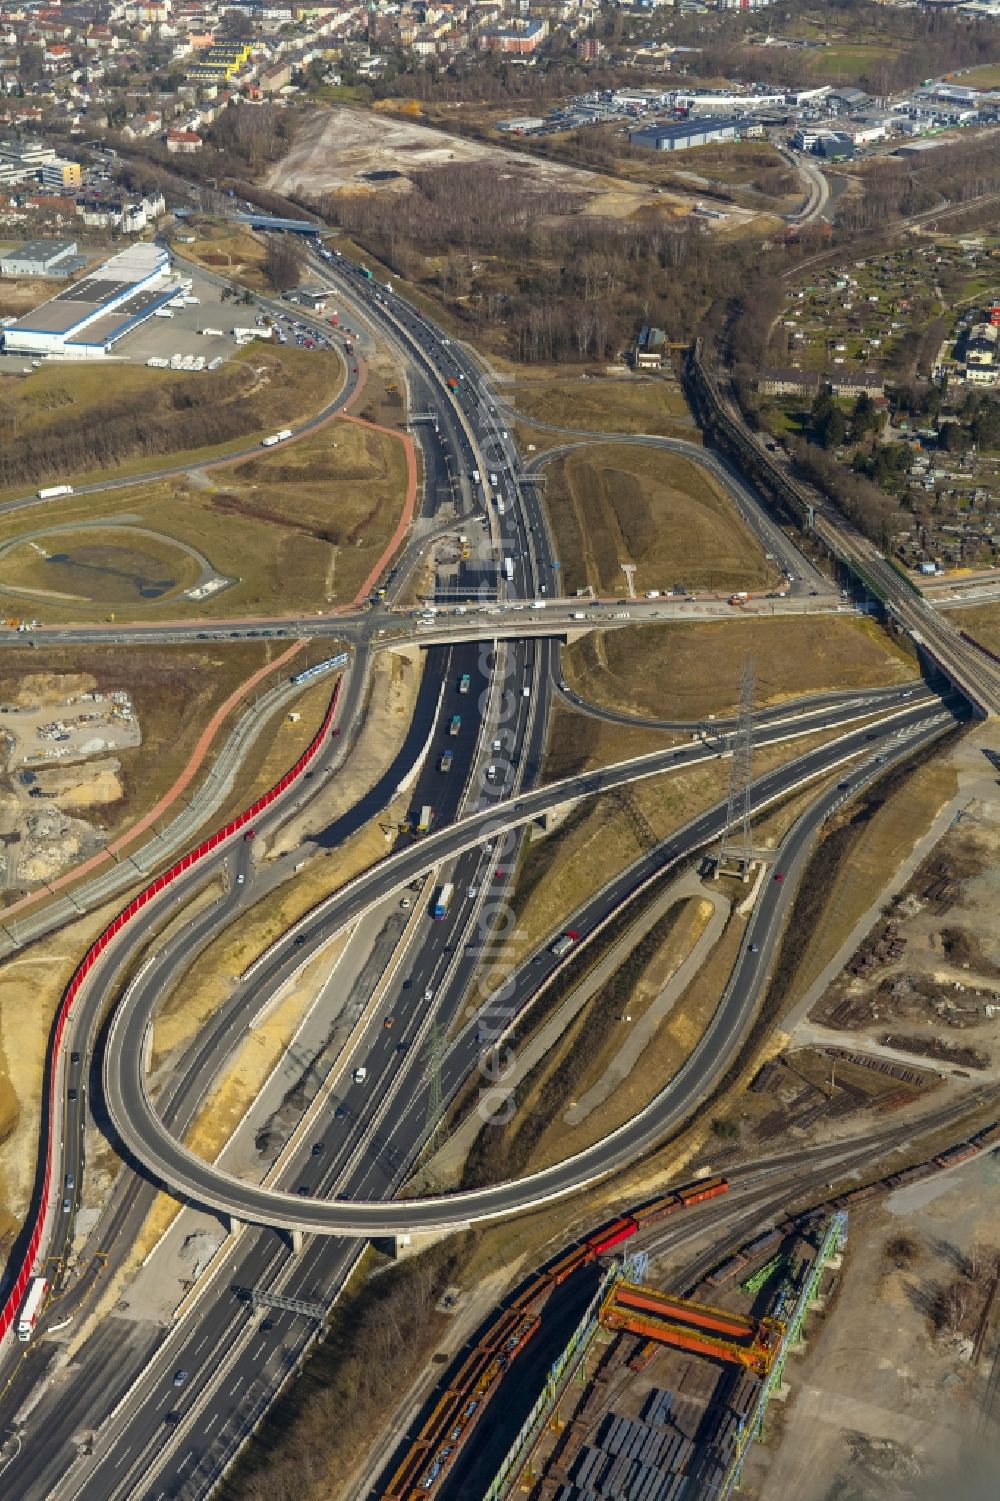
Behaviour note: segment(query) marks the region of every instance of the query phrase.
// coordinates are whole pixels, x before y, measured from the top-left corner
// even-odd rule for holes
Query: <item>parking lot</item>
[[[171,361],[175,356],[203,358],[208,366],[217,359],[229,360],[240,346],[232,330],[259,330],[259,337],[276,338],[279,343],[297,343],[304,347],[330,347],[330,340],[297,326],[302,318],[299,309],[294,305],[276,322],[274,335],[268,335],[267,322],[255,297],[249,303],[227,296],[223,301],[222,290],[187,262],[178,262],[174,268],[178,278],[192,283],[188,296],[198,300],[169,310],[171,317],[153,316],[115,346],[112,357],[143,364],[151,359]]]
[[[231,301],[220,301],[220,289],[196,270],[185,264],[177,264],[174,269],[178,278],[192,281],[190,296],[199,300],[179,308],[169,308],[170,318],[153,316],[113,347],[112,358],[144,363],[150,358],[170,360],[174,355],[202,357],[209,363],[218,358],[229,359],[238,347],[232,335],[233,326],[254,327],[257,307],[246,307]],[[204,335],[201,329],[219,330],[218,334]]]

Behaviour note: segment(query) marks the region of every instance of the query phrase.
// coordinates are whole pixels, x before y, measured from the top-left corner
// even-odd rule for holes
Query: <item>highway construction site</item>
[[[247,801],[160,854],[117,912],[95,878],[76,891],[96,908],[56,1017],[45,1063],[46,1112],[37,1180],[3,1314],[11,1374],[2,1401],[7,1479],[25,1501],[177,1497],[297,1495],[317,1416],[341,1493],[402,1501],[530,1496],[536,1501],[694,1501],[732,1493],[797,1404],[799,1349],[826,1341],[859,1233],[889,1204],[925,1205],[960,1181],[989,1181],[1000,1136],[991,1027],[997,953],[976,937],[995,897],[995,769],[983,752],[1000,695],[994,663],[824,514],[818,531],[835,587],[754,494],[693,446],[786,577],[780,607],[874,608],[920,639],[924,678],[907,677],[897,653],[879,684],[759,704],[745,665],[736,712],[713,724],[661,718],[662,747],[594,760],[553,779],[545,762],[564,636],[633,616],[597,599],[590,614],[561,599],[538,477],[526,474],[479,366],[384,281],[317,242],[309,252],[368,341],[383,340],[405,369],[422,467],[417,524],[362,606],[325,621],[282,616],[281,632],[338,634],[338,651],[304,669],[283,642],[281,679],[264,690],[270,713],[322,684],[295,755],[256,780]],[[631,1113],[587,1142],[512,1155],[479,1183],[403,1195],[438,1147],[446,1108],[473,1082],[484,1127],[500,1139],[507,1099],[491,1095],[504,1045],[532,1046],[531,1013],[548,989],[600,962],[637,899],[688,873],[705,952],[697,950],[702,1011],[677,997],[678,1050]],[[525,830],[593,800],[609,800],[631,837],[614,863],[592,851],[593,879],[500,969],[491,946],[516,897]],[[948,1284],[912,1288],[937,1356],[954,1353],[974,1372],[967,1385],[990,1422],[996,1231],[989,1225]],[[315,989],[238,1122],[258,1151],[191,1150],[187,1131],[241,1042],[259,1033],[308,970]],[[426,646],[406,729],[374,784],[333,813],[322,797],[357,751],[378,653]],[[488,621],[454,598],[451,566],[420,620],[397,605],[435,530],[467,517],[484,526],[499,560]],[[266,940],[228,975],[216,1007],[154,1061],[154,1028],[175,985],[203,978],[209,949],[268,898]],[[292,1382],[312,1349],[343,1350],[368,1315],[353,1406]],[[932,758],[966,754],[902,839],[882,822],[880,789],[907,790]],[[370,1317],[385,1289],[424,1303],[440,1266],[451,1278],[431,1319],[405,1341]],[[700,800],[663,832],[632,789],[709,769]],[[976,1014],[964,1053],[942,1058],[914,1009],[939,1003],[947,967],[954,1015]],[[689,363],[699,402],[730,446],[750,445],[694,349]],[[122,1257],[136,1244],[163,1287],[183,1267],[180,1296],[137,1305]],[[624,1077],[646,1066],[625,994],[614,1016]],[[329,1043],[327,993],[348,991],[339,1040],[312,1077],[310,1047]],[[286,1389],[306,1393],[281,1422],[291,1444],[252,1437]],[[892,850],[869,889],[842,876],[864,845]],[[64,703],[37,728],[73,736],[94,730]],[[864,1015],[865,987],[888,982],[899,1016]],[[338,855],[383,824],[372,858],[338,871]],[[814,890],[825,866],[846,905],[833,922]],[[297,913],[281,907],[282,886],[300,876],[315,896]],[[819,950],[797,950],[799,902],[808,902]],[[97,1129],[105,1133],[100,1196],[87,1199]],[[169,1233],[150,1236],[161,1189],[172,1197]],[[578,694],[572,713],[627,727]],[[883,914],[887,872],[914,863]],[[950,837],[979,820],[975,855]],[[522,1128],[535,1108],[514,1092],[512,1118]],[[813,506],[782,473],[787,506]],[[910,1268],[932,1252],[891,1252]],[[848,960],[848,992],[829,989]],[[715,929],[708,911],[734,909]]]
[[[99,810],[117,803],[124,795],[121,764],[114,752],[135,749],[141,745],[141,729],[130,694],[113,687],[101,692],[91,680],[40,674],[21,680],[15,700],[0,704],[0,736],[4,741],[6,774],[0,787],[0,886],[9,891],[29,890],[101,850],[106,840]]]

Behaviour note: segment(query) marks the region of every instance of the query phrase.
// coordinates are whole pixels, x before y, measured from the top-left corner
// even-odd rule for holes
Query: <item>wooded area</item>
[[[580,214],[580,194],[529,185],[513,174],[499,174],[492,165],[455,163],[413,174],[414,190],[404,195],[362,193],[330,195],[322,205],[325,217],[349,233],[394,272],[444,299],[469,332],[523,362],[607,360],[619,355],[647,319],[663,327],[674,340],[691,337],[706,306],[717,297],[727,298],[756,278],[760,245],[705,235],[700,224],[620,220]]]

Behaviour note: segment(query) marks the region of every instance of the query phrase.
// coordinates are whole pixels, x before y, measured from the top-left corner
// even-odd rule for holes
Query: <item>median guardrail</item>
[[[57,1155],[60,1149],[59,1133],[53,1130],[53,1122],[59,1120],[59,1086],[60,1052],[74,1002],[91,970],[123,928],[160,893],[199,862],[244,829],[283,794],[301,776],[325,743],[338,705],[343,678],[337,681],[321,724],[309,745],[290,769],[248,807],[155,878],[114,917],[88,949],[67,986],[55,1020],[48,1066],[47,1097],[47,1137],[44,1172],[38,1194],[35,1221],[17,1276],[0,1309],[0,1342],[12,1327],[33,1273],[34,1264],[45,1232]]]

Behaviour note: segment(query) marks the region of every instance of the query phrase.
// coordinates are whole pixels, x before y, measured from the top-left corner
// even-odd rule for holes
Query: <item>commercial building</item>
[[[822,135],[813,149],[815,154],[829,160],[844,160],[852,158],[855,153],[855,143],[851,136],[843,131],[832,131]]]
[[[649,325],[644,325],[639,334],[635,345],[634,362],[636,368],[658,368],[662,366],[665,349],[665,334],[663,330]]]
[[[703,119],[687,121],[671,124],[656,124],[629,133],[630,144],[641,148],[662,151],[675,151],[740,139],[754,129],[753,123],[730,118],[717,120]]]
[[[106,357],[116,343],[157,311],[181,290],[178,280],[171,275],[169,252],[159,246],[141,242],[118,254],[87,276],[67,288],[6,328],[3,333],[4,350],[18,354],[76,360]]]
[[[31,179],[37,179],[42,168],[55,160],[56,154],[53,148],[36,143],[14,139],[0,141],[0,188],[10,187]]]
[[[699,116],[708,114],[731,118],[738,115],[783,107],[786,103],[786,92],[782,90],[777,92],[761,92],[749,94],[711,91],[701,92],[678,92],[675,97],[675,109]]]
[[[44,165],[40,168],[39,179],[42,186],[50,189],[79,188],[82,182],[82,167],[76,162],[58,158],[52,162]]]
[[[51,240],[35,239],[23,243],[15,248],[0,255],[0,275],[29,277],[66,276],[76,267],[77,242],[67,240]]]
[[[917,140],[903,143],[896,148],[895,155],[902,158],[918,158],[928,152],[938,149],[942,143],[940,140]]]
[[[537,132],[545,128],[546,122],[543,117],[517,117],[497,122],[497,130],[504,133],[521,134],[528,134]]]

